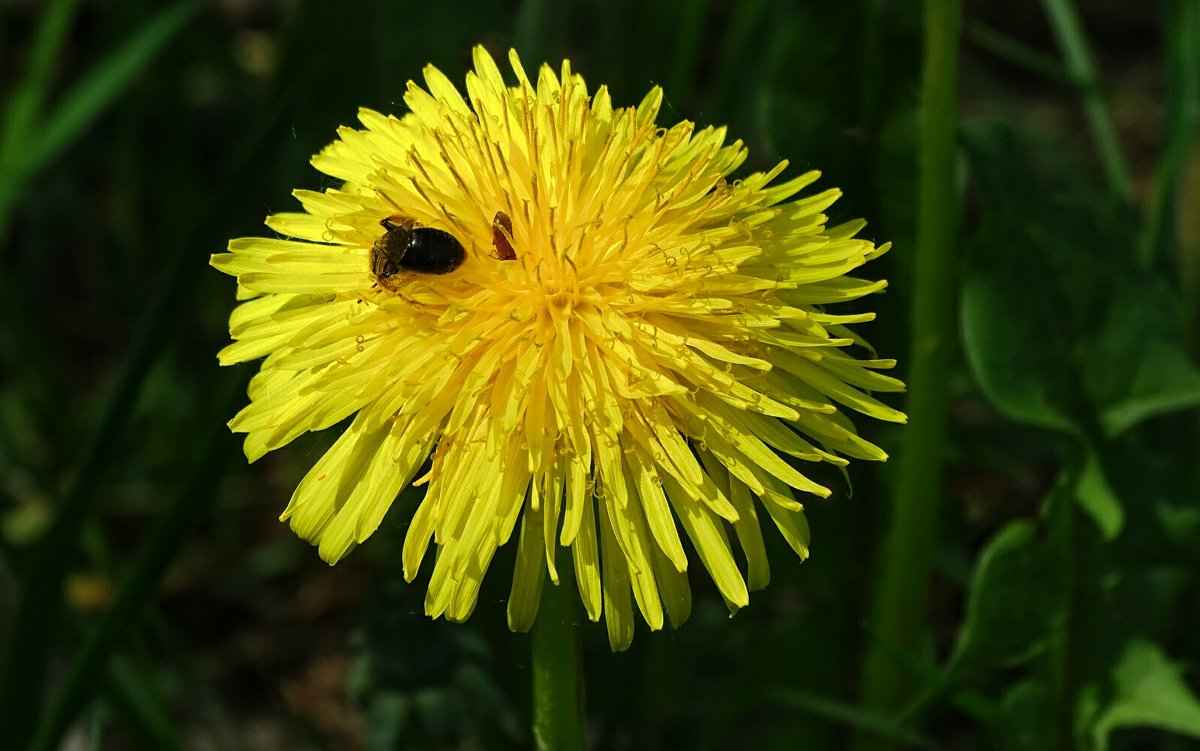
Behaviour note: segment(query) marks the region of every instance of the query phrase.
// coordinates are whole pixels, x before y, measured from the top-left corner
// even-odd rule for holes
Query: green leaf
[[[1081,508],[1093,519],[1106,541],[1114,539],[1123,527],[1125,517],[1124,510],[1104,471],[1100,458],[1094,448],[1086,446],[1073,478],[1074,497]]]
[[[1069,342],[1061,328],[1062,321],[1055,311],[1054,291],[1045,280],[1049,274],[1030,253],[1023,254],[1017,249],[1024,241],[1017,228],[998,221],[989,221],[973,241],[962,293],[962,332],[967,359],[981,389],[996,408],[1011,419],[1030,425],[1073,433],[1078,431],[1071,409],[1077,390],[1072,381],[1073,367],[1066,353],[1070,351]],[[1001,254],[1003,248],[1013,249]]]
[[[365,732],[365,748],[369,751],[390,751],[401,748],[411,722],[412,702],[404,693],[380,691],[371,696],[367,712]]]
[[[1087,447],[1074,479],[1074,493],[1076,501],[1098,526],[1104,540],[1108,541],[1116,538],[1124,526],[1125,520],[1125,513],[1120,501],[1105,475],[1100,459],[1093,448]]]
[[[1183,503],[1157,502],[1153,508],[1154,512],[1168,541],[1193,554],[1197,553],[1195,543],[1200,537],[1200,509],[1189,503]]]
[[[1057,164],[1046,148],[1026,142],[1005,126],[987,122],[965,128],[964,137],[984,212],[980,230],[972,241],[962,299],[963,333],[967,358],[985,395],[1003,414],[1023,423],[1098,439],[1114,438],[1143,420],[1159,414],[1200,405],[1200,371],[1189,362],[1184,350],[1179,292],[1163,281],[1135,268],[1129,258],[1127,225],[1106,213],[1104,201],[1073,182],[1074,172],[1069,165]]]
[[[1106,437],[1115,437],[1147,418],[1163,413],[1200,405],[1200,372],[1188,359],[1183,348],[1183,338],[1179,323],[1182,318],[1178,297],[1174,290],[1158,280],[1141,275],[1120,275],[1112,289],[1106,317],[1086,340],[1084,377],[1087,390],[1094,403],[1100,405],[1100,422]]]
[[[1135,639],[1129,643],[1114,670],[1115,696],[1097,718],[1092,728],[1094,746],[1101,751],[1107,748],[1110,734],[1118,728],[1139,727],[1152,727],[1200,738],[1200,701],[1181,678],[1181,669],[1173,663],[1155,643],[1142,639]]]
[[[1149,341],[1138,351],[1131,352],[1125,372],[1130,382],[1126,394],[1107,406],[1101,414],[1102,426],[1110,437],[1118,435],[1139,422],[1150,417],[1200,405],[1200,373],[1188,360],[1181,343],[1157,341]]]
[[[950,662],[949,673],[958,674],[975,670],[1009,666],[1027,659],[1038,650],[1049,627],[1054,605],[1053,581],[1046,574],[1049,564],[1049,553],[1029,520],[1018,520],[1009,523],[993,536],[979,555],[968,596],[964,621]]]
[[[995,748],[1001,751],[1044,751],[1047,747],[1047,739],[1054,736],[1054,704],[1044,681],[1033,679],[1015,684],[1005,696],[1001,705],[1000,716],[994,726],[994,736]]]
[[[1100,234],[1091,207],[1059,201],[1030,163],[1036,148],[1022,142],[1011,129],[998,123],[981,123],[965,127],[963,137],[984,213],[979,229],[969,244],[961,304],[962,329],[966,358],[982,391],[999,411],[1017,422],[1078,435],[1088,420],[1075,359],[1075,332],[1094,320],[1094,311],[1104,303],[1094,269]]]

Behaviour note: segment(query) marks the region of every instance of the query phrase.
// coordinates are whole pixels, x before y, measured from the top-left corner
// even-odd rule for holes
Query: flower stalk
[[[904,434],[890,524],[879,563],[879,582],[869,627],[874,637],[865,662],[863,691],[866,708],[885,713],[896,710],[911,693],[911,682],[897,655],[918,650],[925,620],[942,501],[941,474],[945,451],[948,378],[955,331],[955,249],[959,203],[955,172],[958,52],[961,9],[958,0],[930,0],[926,3],[917,235],[910,348],[911,376],[907,412],[911,422]]]
[[[532,631],[533,687],[533,728],[537,748],[541,751],[582,751],[584,747],[584,689],[577,628],[571,591],[565,583],[543,587],[538,616]]]

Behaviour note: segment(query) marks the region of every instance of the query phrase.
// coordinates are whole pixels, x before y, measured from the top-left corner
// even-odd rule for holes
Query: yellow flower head
[[[251,461],[307,432],[324,429],[352,415],[354,420],[298,486],[282,516],[332,564],[372,534],[401,489],[414,482],[429,486],[411,522],[403,550],[404,576],[414,578],[432,540],[437,547],[425,605],[427,613],[459,622],[470,615],[492,557],[520,525],[508,616],[513,630],[531,626],[546,575],[558,586],[557,555],[569,548],[583,606],[592,621],[604,615],[613,649],[624,649],[633,637],[633,602],[652,629],[683,622],[691,611],[686,540],[732,610],[747,605],[749,591],[767,584],[768,568],[758,515],[764,509],[794,550],[806,558],[809,530],[794,491],[825,497],[830,491],[805,476],[789,458],[845,466],[847,457],[882,460],[886,454],[858,436],[838,404],[881,419],[903,422],[904,416],[863,392],[902,390],[901,382],[877,372],[894,361],[854,358],[849,347],[863,343],[844,327],[874,316],[829,314],[824,305],[862,297],[886,286],[845,275],[888,249],[854,237],[863,222],[827,228],[823,212],[840,195],[836,189],[793,200],[818,175],[814,171],[771,186],[787,164],[731,182],[728,178],[748,154],[740,141],[726,143],[725,128],[655,125],[662,94],[655,87],[636,108],[614,108],[604,86],[591,94],[565,60],[558,76],[545,65],[534,82],[510,52],[516,85],[508,85],[488,52],[477,46],[464,95],[432,65],[424,70],[426,90],[410,82],[404,99],[411,112],[399,118],[361,110],[362,129],[345,128],[311,163],[344,184],[323,192],[295,191],[305,211],[270,215],[266,225],[286,238],[237,238],[211,264],[237,278],[240,303],[230,317],[231,343],[218,356],[224,365],[267,356],[249,388],[250,404],[231,421]],[[744,575],[732,552],[731,531],[748,561]]]

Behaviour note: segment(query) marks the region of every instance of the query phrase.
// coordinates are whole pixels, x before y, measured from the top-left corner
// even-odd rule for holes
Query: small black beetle
[[[383,287],[395,290],[387,281],[402,271],[406,271],[424,274],[446,274],[458,268],[465,258],[464,248],[451,234],[439,229],[417,225],[415,220],[399,216],[393,216],[380,221],[386,231],[373,245],[370,256],[371,270]]]

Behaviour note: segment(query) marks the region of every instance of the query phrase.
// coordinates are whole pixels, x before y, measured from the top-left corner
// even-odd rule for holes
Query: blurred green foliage
[[[751,147],[751,170],[790,158],[793,171],[816,167],[845,192],[832,219],[870,218],[869,235],[896,248],[864,273],[892,280],[888,295],[861,303],[881,314],[866,334],[884,356],[902,356],[912,302],[922,5],[898,0],[835,3],[492,0],[467,4],[275,0],[157,3],[10,0],[0,6],[0,544],[3,647],[0,660],[0,748],[57,748],[64,733],[100,748],[528,748],[529,639],[505,629],[504,602],[513,550],[501,551],[470,624],[431,623],[420,612],[424,586],[398,582],[399,549],[415,499],[403,494],[376,537],[334,570],[274,518],[329,436],[313,436],[246,468],[224,426],[250,369],[217,370],[233,290],[206,262],[231,237],[259,234],[267,212],[292,209],[291,188],[329,185],[306,163],[362,105],[400,113],[405,82],[430,61],[456,79],[469,67],[471,44],[518,48],[527,64],[569,56],[591,85],[609,84],[617,103],[634,104],[652,84],[665,85],[664,118],[726,125]],[[925,623],[922,649],[892,655],[917,688],[907,706],[878,710],[859,703],[861,664],[868,645],[888,643],[866,618],[877,565],[894,479],[892,467],[853,466],[844,497],[809,505],[813,558],[800,566],[781,539],[769,539],[774,581],[731,621],[714,588],[698,576],[693,618],[679,632],[640,633],[629,653],[610,655],[601,626],[583,625],[591,748],[842,748],[854,739],[896,747],[948,749],[1180,749],[1200,747],[1200,710],[1193,667],[1200,659],[1200,246],[1200,6],[1192,0],[1016,3],[975,0],[964,5],[960,122],[961,266],[953,268],[961,338],[954,351],[941,533],[923,543],[938,560],[930,603],[910,603]],[[893,453],[902,429],[865,425]]]

